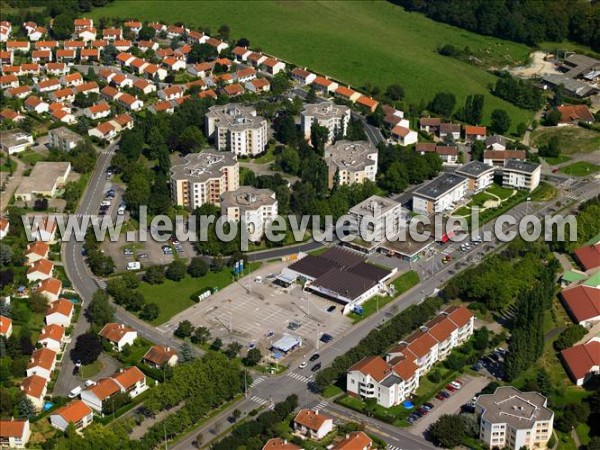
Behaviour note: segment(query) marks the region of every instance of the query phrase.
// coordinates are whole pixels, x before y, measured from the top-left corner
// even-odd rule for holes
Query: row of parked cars
[[[425,402],[418,408],[407,418],[407,422],[411,424],[418,420],[427,414],[436,406],[430,402]],[[454,380],[446,386],[445,390],[438,392],[435,396],[436,399],[443,401],[448,398],[455,392],[462,388],[462,382],[459,380]]]

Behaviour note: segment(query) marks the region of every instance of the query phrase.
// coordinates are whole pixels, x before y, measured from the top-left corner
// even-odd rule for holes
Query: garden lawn
[[[296,65],[336,78],[356,88],[369,84],[385,89],[389,84],[398,83],[406,89],[406,100],[411,103],[429,102],[437,92],[448,91],[457,95],[459,105],[463,104],[467,95],[477,93],[486,94],[483,125],[489,125],[491,113],[496,108],[505,109],[511,117],[512,131],[521,122],[529,122],[533,113],[516,107],[489,94],[489,85],[495,83],[496,77],[480,67],[438,54],[437,49],[448,43],[460,49],[467,47],[487,66],[503,67],[508,64],[522,64],[526,59],[531,49],[524,45],[477,34],[431,20],[421,14],[409,12],[387,1],[264,1],[256,2],[222,1],[206,2],[175,0],[167,2],[135,2],[117,0],[104,7],[93,10],[89,16],[97,20],[102,17],[136,18],[142,20],[156,20],[166,23],[184,22],[189,28],[210,27],[213,33],[223,24],[229,25],[232,38],[247,37],[252,46]]]
[[[590,163],[584,161],[580,161],[569,165],[560,169],[560,172],[570,175],[575,176],[581,176],[581,177],[593,174],[600,171],[600,166]]]
[[[540,127],[532,133],[532,145],[539,148],[541,146],[547,144],[552,137],[558,137],[561,154],[566,155],[577,153],[590,153],[596,151],[600,148],[600,134],[599,132],[579,127],[556,127],[546,128]]]
[[[564,155],[560,155],[557,157],[542,157],[546,162],[547,164],[552,165],[558,165],[566,162],[571,160],[572,159],[568,156]]]
[[[26,163],[34,166],[37,162],[42,161],[46,159],[47,155],[37,152],[33,150],[26,150],[16,155],[20,160]]]
[[[97,374],[101,371],[103,367],[101,362],[97,360],[97,361],[94,362],[88,365],[82,365],[80,369],[80,372],[82,379],[88,379],[95,376]]]
[[[189,297],[196,292],[216,288],[220,290],[233,282],[234,278],[232,272],[229,268],[225,268],[218,272],[210,272],[202,278],[194,278],[187,276],[179,282],[168,280],[161,284],[153,285],[143,282],[138,289],[144,296],[147,303],[156,303],[160,309],[160,313],[157,319],[151,322],[154,325],[159,325],[167,321],[176,314],[194,305],[196,303]],[[261,263],[250,263],[248,267],[252,271],[260,267]]]
[[[486,189],[486,192],[497,196],[501,199],[503,200],[511,196],[513,192],[513,190],[509,188],[505,188],[500,186],[496,184],[492,185]]]

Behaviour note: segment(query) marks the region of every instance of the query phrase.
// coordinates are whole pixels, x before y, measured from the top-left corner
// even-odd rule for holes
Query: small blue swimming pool
[[[410,409],[414,408],[414,403],[410,401],[407,400],[402,403],[402,404],[405,409]]]
[[[43,407],[43,411],[47,411],[53,407],[54,405],[54,403],[50,402],[46,402]]]

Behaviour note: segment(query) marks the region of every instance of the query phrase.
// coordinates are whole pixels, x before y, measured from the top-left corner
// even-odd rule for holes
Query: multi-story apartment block
[[[484,189],[493,184],[494,174],[495,170],[494,167],[490,166],[479,161],[471,161],[471,162],[457,169],[456,173],[467,178],[468,180],[467,190],[471,193],[475,193]]]
[[[391,199],[375,195],[354,206],[349,211],[349,215],[355,219],[360,237],[364,240],[375,245],[382,242],[388,236],[393,236],[397,234],[399,229],[399,222],[401,214],[401,204]]]
[[[206,152],[189,154],[185,158],[185,163],[176,165],[171,168],[171,189],[174,202],[178,205],[193,209],[206,203],[219,205],[222,193],[239,189],[239,164],[235,155],[230,153]]]
[[[307,104],[301,114],[301,127],[306,139],[310,139],[311,133],[311,128],[314,123],[327,128],[329,131],[329,138],[328,142],[332,142],[339,135],[345,136],[347,131],[347,127],[350,120],[351,112],[350,107],[343,105],[339,105],[329,102],[314,104]]]
[[[424,186],[417,189],[413,194],[413,211],[424,214],[440,213],[447,210],[454,209],[455,205],[464,198],[467,192],[468,184],[468,179],[461,175],[448,173],[444,173]]]
[[[541,169],[541,165],[539,164],[510,159],[506,161],[502,170],[502,183],[503,187],[510,187],[518,189],[524,189],[532,191],[538,187],[540,182]]]
[[[481,395],[477,398],[475,405],[475,411],[480,417],[480,438],[488,448],[506,448],[514,450],[526,449],[545,449],[552,434],[554,414],[552,410],[547,408],[547,398],[536,392],[522,392],[511,386],[497,387],[493,394]]]
[[[251,186],[242,186],[238,190],[226,192],[221,195],[221,214],[227,217],[228,220],[237,222],[241,220],[245,223],[249,238],[255,242],[261,239],[265,231],[265,227],[272,219],[278,215],[278,203],[274,192],[269,189],[258,189]]]
[[[225,105],[218,105],[211,107],[206,115],[205,120],[207,134],[214,142],[218,150],[223,151],[230,151],[239,156],[255,156],[265,151],[268,139],[267,121],[262,117],[256,115],[256,111],[254,107],[235,104],[229,104]]]
[[[324,157],[328,167],[328,172],[329,188],[333,187],[337,183],[340,185],[361,183],[365,180],[375,181],[377,171],[378,153],[378,149],[366,141],[349,141],[341,140],[326,148]]]

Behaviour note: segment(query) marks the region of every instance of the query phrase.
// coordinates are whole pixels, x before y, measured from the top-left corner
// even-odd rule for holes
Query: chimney
[[[317,409],[314,410],[315,415],[319,415],[319,410]]]
[[[345,439],[349,439],[350,437],[351,436],[347,433],[345,436]]]

